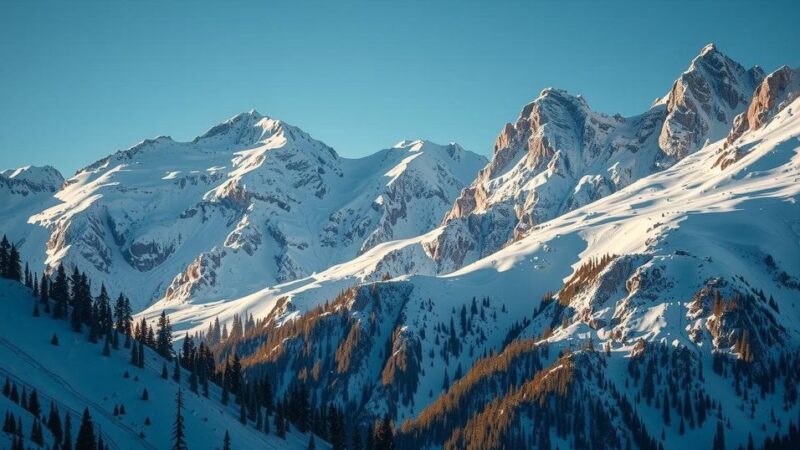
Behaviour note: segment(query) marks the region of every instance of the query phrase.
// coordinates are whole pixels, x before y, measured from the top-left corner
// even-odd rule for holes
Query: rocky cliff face
[[[663,99],[667,108],[667,116],[659,137],[659,145],[663,150],[668,162],[681,159],[705,144],[720,139],[726,134],[733,122],[734,117],[748,107],[754,91],[764,77],[764,71],[757,66],[748,70],[718,51],[714,45],[707,45],[674,84],[668,95]]]
[[[451,271],[479,258],[484,257],[527,234],[533,226],[597,200],[624,187],[641,178],[671,166],[707,143],[725,137],[735,116],[747,108],[754,89],[764,76],[760,68],[746,70],[710,45],[705,47],[673,85],[669,93],[644,114],[633,117],[609,116],[593,112],[584,98],[556,89],[545,89],[536,100],[524,107],[516,122],[505,126],[496,140],[492,161],[481,171],[478,177],[458,198],[444,220],[445,230],[429,247],[442,272]]]

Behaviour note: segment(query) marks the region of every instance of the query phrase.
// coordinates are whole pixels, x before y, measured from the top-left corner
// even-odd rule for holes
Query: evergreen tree
[[[309,441],[307,447],[308,450],[315,450],[316,448],[316,446],[313,433],[310,433],[309,436]]]
[[[231,450],[231,439],[228,431],[226,429],[226,431],[223,442],[223,446],[222,450]]]
[[[95,301],[96,309],[96,314],[95,319],[99,334],[104,334],[110,338],[114,323],[110,302],[110,298],[104,285],[105,284],[101,284],[100,292]]]
[[[374,450],[391,450],[395,449],[393,432],[390,418],[388,414],[386,414],[382,421],[378,422],[375,428],[374,435]]]
[[[329,404],[327,415],[328,437],[332,445],[332,450],[345,450],[346,446],[346,439],[343,416],[333,404]]]
[[[53,310],[53,318],[58,319],[66,317],[69,299],[69,290],[66,273],[62,264],[58,266],[54,283],[51,287],[51,296],[55,302]]]
[[[55,442],[60,442],[63,436],[62,425],[58,410],[55,404],[51,401],[50,409],[46,425],[50,431],[54,438]]]
[[[22,272],[20,262],[20,255],[15,245],[12,245],[9,254],[7,266],[6,271],[6,278],[8,278],[17,281],[22,281]]]
[[[30,395],[28,402],[27,408],[30,413],[36,417],[39,417],[41,413],[41,407],[38,398],[37,390],[33,389]]]
[[[172,328],[169,319],[166,315],[165,311],[162,311],[157,323],[156,344],[156,351],[162,356],[167,359],[171,359],[172,349]]]
[[[75,444],[75,450],[96,450],[96,442],[93,423],[87,407],[84,411],[79,431]]]
[[[5,235],[3,237],[0,241],[0,276],[7,278],[9,262],[10,250],[10,244]]]
[[[718,421],[715,434],[713,438],[712,450],[725,450],[724,433],[724,429],[722,421]]]
[[[61,446],[62,450],[72,450],[72,445],[71,422],[71,416],[68,414],[66,414],[64,422],[64,427],[63,440]]]
[[[183,405],[182,390],[179,388],[176,397],[176,416],[173,428],[173,443],[172,450],[188,450],[185,438],[184,420],[182,414]]]
[[[41,302],[46,304],[49,303],[49,283],[48,279],[44,273],[42,273],[41,280],[39,284],[39,290],[40,298]]]
[[[138,367],[139,365],[139,361],[138,357],[139,355],[138,350],[138,346],[136,345],[132,345],[131,347],[131,351],[130,362],[131,364]]]
[[[168,377],[168,371],[167,367],[166,362],[162,362],[162,370],[161,375],[162,379],[167,379]]]
[[[139,368],[144,368],[145,360],[144,346],[143,342],[139,341],[138,346],[138,353],[137,364]]]
[[[40,422],[38,418],[33,421],[30,437],[30,440],[35,443],[41,447],[44,443],[44,439],[42,427]]]

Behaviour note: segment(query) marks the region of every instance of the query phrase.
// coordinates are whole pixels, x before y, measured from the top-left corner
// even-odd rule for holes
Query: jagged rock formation
[[[445,230],[429,247],[442,272],[448,272],[492,253],[527,234],[536,225],[602,198],[646,176],[666,168],[705,145],[726,136],[735,116],[747,108],[754,89],[763,77],[763,71],[756,67],[748,71],[710,45],[705,47],[673,85],[668,95],[658,101],[644,114],[629,118],[600,114],[592,111],[584,98],[555,89],[545,89],[536,100],[525,106],[516,122],[505,126],[496,140],[492,161],[481,171],[478,177],[460,196],[444,220]]]

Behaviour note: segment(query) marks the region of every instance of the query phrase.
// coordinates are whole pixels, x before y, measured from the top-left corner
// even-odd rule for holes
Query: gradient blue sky
[[[0,8],[0,168],[50,163],[67,174],[109,153],[161,134],[185,141],[233,115],[251,108],[301,127],[345,156],[362,156],[406,138],[424,138],[439,142],[457,141],[469,149],[489,156],[494,138],[504,123],[515,119],[521,107],[549,85],[584,95],[595,110],[628,115],[644,111],[654,98],[667,92],[672,82],[706,43],[714,41],[720,50],[747,66],[757,64],[770,71],[782,64],[800,66],[800,1],[547,1],[426,1],[422,2],[194,1],[4,1]]]

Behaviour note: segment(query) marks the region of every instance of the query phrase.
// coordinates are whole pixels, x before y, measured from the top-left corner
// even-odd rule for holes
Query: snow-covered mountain
[[[382,242],[418,235],[436,226],[462,188],[468,184],[486,160],[454,144],[438,145],[424,141],[405,141],[365,158],[348,160],[296,127],[250,111],[214,127],[191,142],[177,142],[166,136],[146,141],[83,168],[55,194],[56,200],[34,214],[16,214],[17,221],[36,225],[47,230],[47,264],[51,269],[59,264],[82,267],[92,279],[106,284],[112,292],[130,292],[137,311],[160,297],[177,303],[240,297],[263,286],[296,279],[350,259]],[[44,248],[25,245],[26,254],[41,253]]]
[[[430,245],[449,231],[449,223],[420,236],[383,244],[342,265],[223,304],[175,312],[171,317],[199,334],[214,316],[229,324],[233,314],[252,314],[267,321],[216,346],[220,354],[242,354],[249,372],[286,380],[277,389],[286,391],[295,379],[312,380],[317,396],[336,399],[367,418],[389,413],[401,424],[402,447],[486,448],[476,442],[520,446],[547,430],[549,446],[580,447],[590,433],[600,433],[607,448],[624,448],[629,440],[638,448],[686,447],[698,442],[710,445],[722,428],[728,447],[785,435],[798,416],[796,355],[800,344],[800,207],[800,124],[795,71],[784,67],[762,80],[749,104],[738,105],[737,127],[717,130],[712,141],[588,203],[574,206],[541,223],[533,223],[510,244],[453,272],[436,275]],[[563,414],[586,425],[586,432],[556,430],[554,422],[530,418]],[[556,386],[547,384],[547,373],[560,373]],[[648,156],[665,162],[668,155],[661,150]],[[578,405],[598,410],[587,418]],[[158,304],[144,314],[150,316],[166,306]],[[376,276],[386,271],[395,278],[382,281]],[[508,422],[498,426],[496,417],[508,417]],[[391,269],[424,268],[410,273]],[[190,326],[192,317],[203,325]]]
[[[46,257],[44,250],[49,236],[47,230],[29,223],[29,218],[58,202],[53,196],[62,186],[65,178],[54,168],[49,166],[39,167],[27,166],[17,169],[0,171],[0,232],[5,234],[25,252],[25,258],[40,274]]]
[[[709,44],[691,63],[688,69],[676,80],[668,94],[659,100],[645,113],[632,117],[610,116],[592,111],[584,98],[556,89],[545,89],[536,100],[525,106],[516,122],[505,126],[495,142],[493,158],[476,179],[459,197],[445,219],[446,230],[429,246],[441,271],[448,272],[493,253],[509,243],[525,235],[536,225],[597,200],[630,184],[643,177],[664,169],[709,143],[723,138],[731,127],[734,117],[746,109],[755,88],[763,77],[763,71],[757,67],[747,70]]]
[[[800,139],[800,70],[783,67],[766,76],[758,67],[747,70],[709,44],[647,112],[631,118],[594,113],[583,98],[550,87],[524,108],[517,121],[502,128],[489,163],[457,146],[405,141],[365,158],[349,161],[295,127],[251,112],[232,118],[189,143],[158,137],[83,168],[56,193],[6,222],[11,229],[46,229],[48,264],[78,264],[93,280],[141,297],[138,317],[151,321],[166,312],[179,333],[211,345],[220,367],[236,355],[250,380],[271,379],[277,398],[287,398],[302,384],[316,407],[332,403],[347,411],[350,425],[368,426],[386,414],[395,421],[399,448],[704,448],[722,440],[726,447],[783,448],[800,438],[797,381],[800,377]]]

